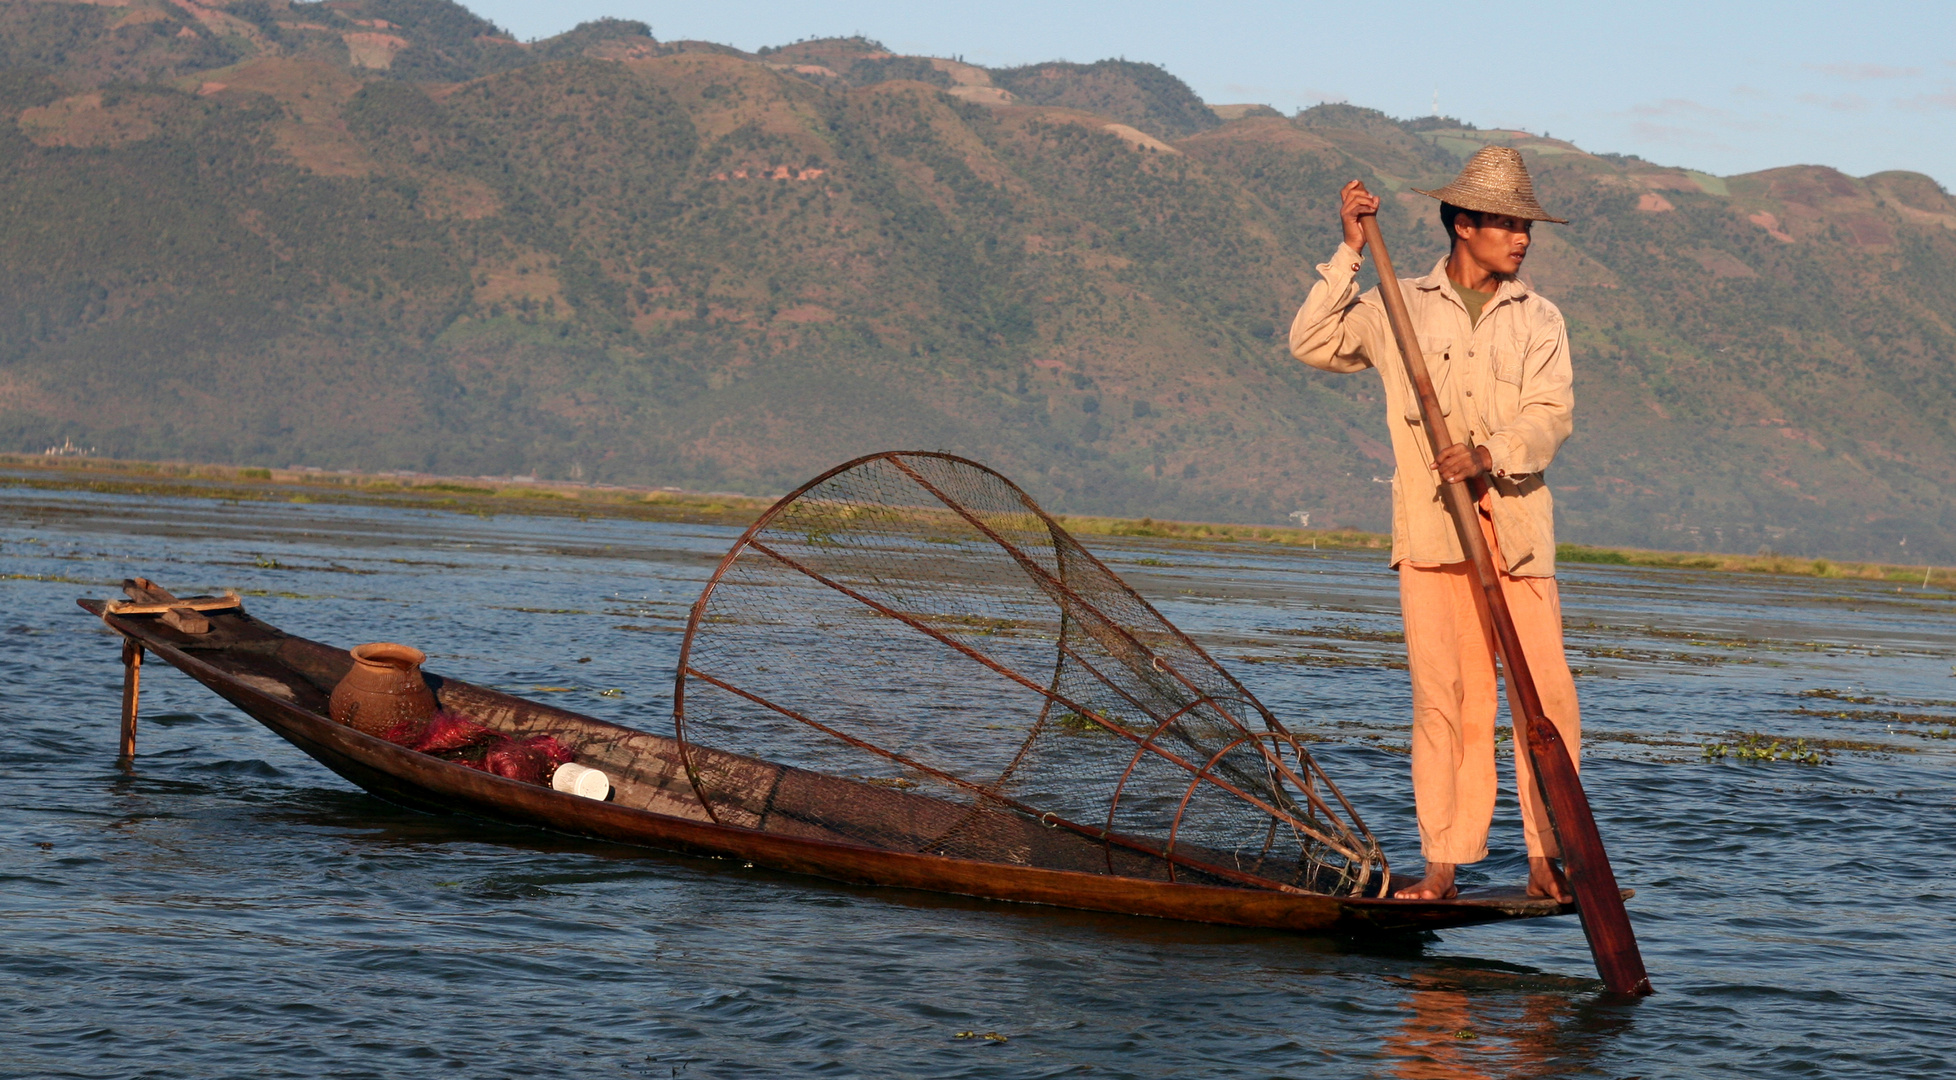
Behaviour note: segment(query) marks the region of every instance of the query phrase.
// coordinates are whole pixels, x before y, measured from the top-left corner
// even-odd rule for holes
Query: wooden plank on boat
[[[186,634],[199,635],[208,633],[210,629],[210,620],[197,610],[186,605],[179,604],[171,607],[163,612],[161,622]]]
[[[233,591],[221,596],[212,596],[181,598],[166,595],[167,599],[144,602],[134,601],[109,601],[106,609],[109,614],[122,615],[168,614],[174,612],[181,612],[180,618],[202,612],[231,610],[242,607],[241,598]],[[166,617],[163,622],[179,629],[184,629]]]
[[[121,583],[121,588],[131,600],[140,603],[163,603],[178,600],[174,595],[146,578],[139,577],[125,580]]]

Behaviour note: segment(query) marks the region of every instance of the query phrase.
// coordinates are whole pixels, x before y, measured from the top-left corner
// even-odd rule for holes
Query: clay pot
[[[378,736],[403,723],[424,721],[436,711],[436,701],[419,668],[427,656],[413,647],[391,643],[369,643],[352,648],[353,667],[334,689],[329,700],[329,715],[334,721],[348,725],[368,734]]]

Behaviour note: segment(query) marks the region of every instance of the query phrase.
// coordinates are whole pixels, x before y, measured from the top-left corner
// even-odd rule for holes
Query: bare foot
[[[1428,862],[1424,879],[1415,884],[1397,891],[1393,894],[1395,898],[1418,900],[1445,900],[1454,898],[1459,894],[1454,882],[1456,868],[1454,864],[1447,864]]]
[[[1574,898],[1563,872],[1555,860],[1547,857],[1531,857],[1529,861],[1530,871],[1526,894],[1532,897],[1551,898],[1562,904],[1572,903]]]

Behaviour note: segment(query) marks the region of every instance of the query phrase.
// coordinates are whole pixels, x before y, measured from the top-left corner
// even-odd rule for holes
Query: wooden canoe
[[[512,736],[552,735],[576,751],[578,763],[605,770],[614,783],[612,798],[602,802],[507,779],[395,745],[328,719],[327,698],[352,664],[348,651],[286,633],[250,616],[240,607],[198,612],[209,624],[202,632],[185,632],[163,611],[112,611],[106,602],[83,598],[80,604],[135,646],[183,671],[339,775],[381,799],[423,811],[460,814],[666,851],[742,860],[763,867],[857,884],[888,886],[1122,914],[1251,927],[1344,934],[1408,933],[1574,912],[1574,907],[1529,897],[1519,888],[1466,890],[1454,901],[1415,901],[1331,895],[955,858],[850,842],[847,830],[761,830],[716,822],[703,810],[685,776],[676,741],[433,674],[427,675],[440,703]],[[880,822],[923,822],[964,808],[923,795],[712,751],[725,767],[746,769],[776,790],[800,789],[802,795],[832,805],[864,808]]]

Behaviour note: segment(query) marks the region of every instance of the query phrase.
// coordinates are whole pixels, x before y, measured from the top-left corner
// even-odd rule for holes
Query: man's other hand
[[[1357,219],[1365,215],[1376,215],[1380,206],[1379,198],[1365,190],[1360,180],[1352,180],[1341,189],[1341,216],[1344,243],[1355,251],[1362,252],[1366,243],[1363,231]]]
[[[1454,444],[1441,452],[1434,466],[1443,482],[1459,482],[1490,473],[1492,469],[1491,452],[1485,447]]]

